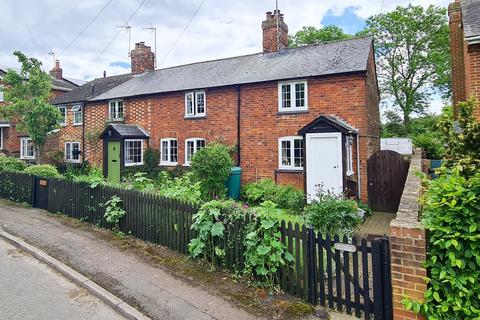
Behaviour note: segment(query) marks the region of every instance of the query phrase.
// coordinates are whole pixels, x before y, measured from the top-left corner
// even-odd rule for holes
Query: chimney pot
[[[104,69],[103,73],[103,77],[106,78],[106,71]]]
[[[57,58],[55,61],[55,65],[52,70],[50,70],[49,74],[57,79],[63,79],[63,71],[61,67],[60,66],[60,62]]]
[[[266,20],[262,21],[263,39],[263,52],[267,53],[271,52],[275,52],[279,50],[288,46],[288,27],[284,20],[284,15],[279,12],[281,11],[276,9],[272,12],[270,11],[266,12]]]

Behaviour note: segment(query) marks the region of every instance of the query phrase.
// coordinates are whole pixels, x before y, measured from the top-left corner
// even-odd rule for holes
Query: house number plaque
[[[47,180],[39,180],[39,185],[43,186],[47,186]]]
[[[341,251],[343,251],[352,252],[352,253],[357,251],[356,246],[350,244],[340,243],[335,243],[334,246],[335,249]]]

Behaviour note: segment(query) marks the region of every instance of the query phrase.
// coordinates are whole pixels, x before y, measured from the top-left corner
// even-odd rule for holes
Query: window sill
[[[109,119],[108,122],[123,122],[126,120],[122,118],[123,119]]]
[[[290,168],[286,169],[288,168],[280,168],[276,170],[278,171],[276,172],[281,173],[302,173],[304,172],[303,168],[294,169]]]
[[[71,126],[81,126],[84,124],[82,123],[78,124],[74,124]]]
[[[159,166],[167,166],[171,167],[178,166],[178,163],[173,163],[169,162],[171,163],[159,163]]]
[[[300,109],[296,110],[288,110],[284,111],[279,110],[277,113],[277,115],[289,115],[304,114],[308,114],[309,112],[309,110],[307,109]]]
[[[207,117],[206,115],[203,115],[199,116],[185,116],[184,119],[187,120],[197,120],[206,119]]]
[[[346,176],[351,177],[356,173],[353,171],[347,171],[346,174]]]
[[[126,163],[123,165],[127,167],[134,166],[140,166],[144,164],[143,162],[139,163]]]

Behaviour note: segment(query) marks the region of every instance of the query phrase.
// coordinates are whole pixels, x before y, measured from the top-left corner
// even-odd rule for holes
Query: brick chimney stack
[[[467,97],[466,82],[465,64],[464,41],[464,36],[462,22],[461,4],[459,0],[454,1],[456,2],[450,3],[448,9],[450,36],[450,40],[452,71],[452,89],[453,103],[454,107],[459,101],[465,101]],[[456,113],[456,108],[454,108],[454,112]]]
[[[63,71],[61,67],[60,66],[60,62],[58,59],[55,61],[55,65],[53,69],[51,70],[50,70],[49,74],[57,79],[63,79]]]
[[[275,52],[279,50],[288,46],[288,27],[284,20],[284,15],[280,13],[280,10],[274,10],[273,15],[270,11],[266,13],[266,20],[262,21],[263,39],[263,52],[267,53],[271,52]],[[278,33],[276,32],[278,27]]]
[[[135,44],[135,49],[131,51],[131,71],[133,74],[142,73],[146,71],[154,71],[155,54],[151,51],[151,47],[145,45],[145,42],[140,42]]]

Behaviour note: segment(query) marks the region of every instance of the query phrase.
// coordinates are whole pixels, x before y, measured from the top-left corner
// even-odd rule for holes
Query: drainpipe
[[[358,132],[357,134],[356,144],[357,154],[357,177],[358,175],[357,182],[357,196],[360,201],[361,198],[361,183],[360,156],[359,140],[360,136]]]
[[[85,111],[86,103],[82,103],[82,151],[81,149],[82,155],[81,153],[83,161],[81,162],[85,162],[86,161],[85,156],[86,155],[85,148]]]
[[[240,122],[241,104],[241,96],[240,85],[236,85],[237,97],[237,166],[239,167],[241,163],[241,141],[240,130],[241,126]]]

